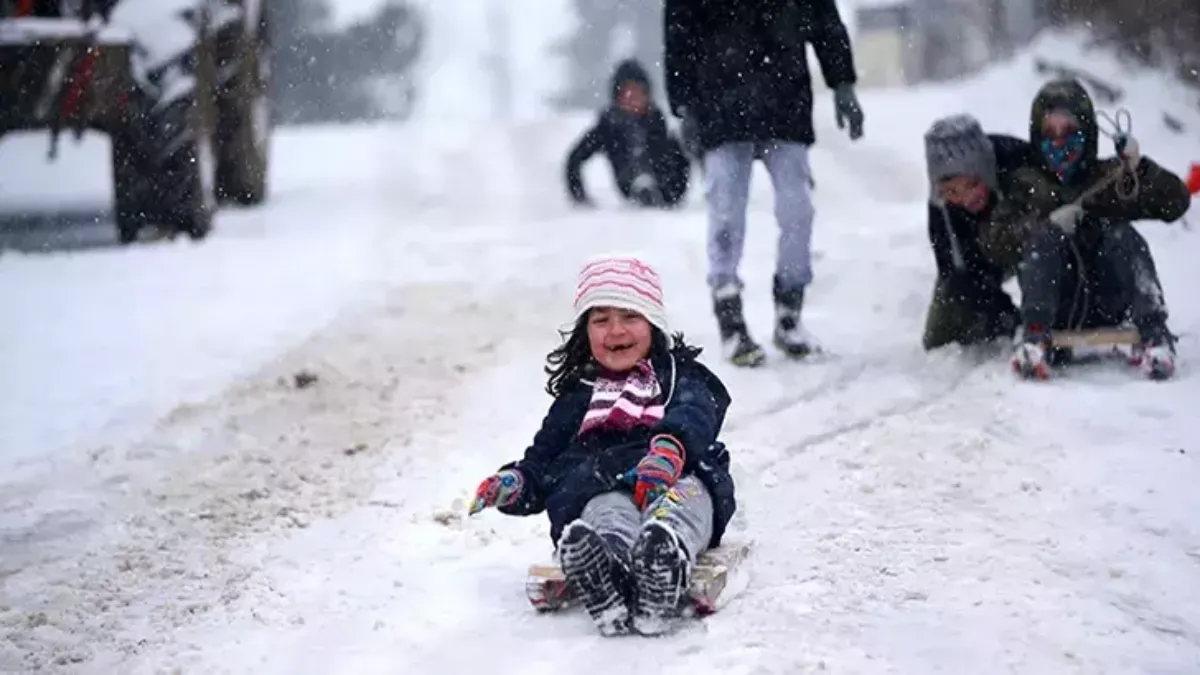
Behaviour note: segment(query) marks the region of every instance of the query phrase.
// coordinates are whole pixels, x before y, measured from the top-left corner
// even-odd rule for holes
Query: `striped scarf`
[[[579,434],[598,429],[628,431],[638,426],[652,427],[662,419],[664,412],[662,401],[662,390],[652,367],[647,360],[642,360],[629,373],[614,377],[603,373],[595,379],[591,401],[582,421]]]

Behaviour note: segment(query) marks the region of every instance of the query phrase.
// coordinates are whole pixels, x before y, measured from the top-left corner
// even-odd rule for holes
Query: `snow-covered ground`
[[[934,272],[926,240],[921,132],[935,116],[970,109],[992,129],[1023,135],[1036,81],[1026,56],[968,83],[906,92],[863,92],[868,137],[854,145],[835,129],[829,94],[816,99],[817,264],[805,318],[833,352],[829,359],[744,372],[720,363],[705,287],[703,206],[698,192],[682,212],[645,214],[617,207],[602,161],[586,170],[601,209],[584,213],[567,207],[560,186],[563,152],[589,119],[528,120],[505,127],[429,115],[411,126],[292,130],[278,136],[270,206],[222,215],[211,241],[70,253],[1,255],[0,426],[0,671],[87,673],[603,673],[649,667],[664,673],[1188,673],[1200,671],[1200,505],[1194,361],[1200,341],[1200,308],[1187,300],[1200,243],[1179,225],[1145,224],[1171,304],[1183,363],[1173,383],[1146,383],[1121,372],[1076,372],[1052,383],[1015,383],[1002,356],[920,352],[919,335]],[[523,598],[524,569],[550,553],[545,518],[463,517],[465,502],[477,481],[522,451],[547,407],[540,364],[569,315],[570,289],[580,260],[606,249],[643,249],[664,274],[673,322],[702,347],[736,397],[724,435],[736,457],[740,507],[731,537],[755,540],[751,585],[721,613],[668,639],[604,640],[582,615],[536,616]],[[1200,118],[1160,77],[1120,75],[1143,151],[1182,172],[1192,160]],[[752,223],[744,267],[751,328],[767,337],[775,237],[768,180],[756,172]],[[33,170],[0,178],[0,206],[52,200]],[[1117,66],[1052,39],[1036,50],[1116,77]],[[66,197],[85,205],[104,201],[106,184],[90,173]],[[1167,134],[1159,121],[1164,108],[1191,124],[1190,137]],[[318,375],[312,387],[293,386],[300,370]],[[23,150],[3,142],[0,162]],[[103,146],[76,149],[102,159]]]

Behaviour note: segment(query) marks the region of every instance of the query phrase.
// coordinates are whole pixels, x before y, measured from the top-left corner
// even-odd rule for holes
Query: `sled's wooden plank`
[[[1063,348],[1100,347],[1118,345],[1135,346],[1140,340],[1140,336],[1136,328],[1103,328],[1083,330],[1072,330],[1056,331],[1052,334],[1053,346]]]
[[[729,577],[746,561],[750,552],[750,542],[746,542],[704,552],[697,560],[689,593],[693,608],[697,614],[702,616],[714,613],[717,609],[718,602],[729,581]]]
[[[716,609],[717,603],[729,580],[729,576],[748,558],[751,548],[749,541],[727,545],[701,553],[693,569],[692,582],[689,591],[689,598],[694,611],[701,615],[712,614]],[[540,612],[555,611],[570,606],[572,600],[570,590],[560,566],[553,564],[536,564],[529,567],[526,585],[526,594],[532,606]]]

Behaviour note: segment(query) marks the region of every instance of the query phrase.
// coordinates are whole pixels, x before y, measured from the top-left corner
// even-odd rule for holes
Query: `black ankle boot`
[[[802,326],[801,315],[804,302],[805,287],[784,288],[776,275],[773,284],[773,297],[775,304],[776,321],[774,331],[774,345],[789,356],[796,358],[806,356],[819,349],[814,340]]]
[[[749,367],[761,365],[765,360],[765,354],[759,345],[751,338],[744,318],[742,301],[740,291],[731,285],[716,290],[713,295],[714,311],[717,321],[725,358],[735,365]]]

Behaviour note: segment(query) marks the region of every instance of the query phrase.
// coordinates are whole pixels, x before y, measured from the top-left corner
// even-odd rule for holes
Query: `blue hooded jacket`
[[[579,436],[580,425],[591,400],[592,382],[580,379],[555,399],[522,459],[500,467],[519,471],[524,479],[522,493],[515,503],[499,509],[503,514],[523,516],[547,511],[550,520],[552,541],[556,544],[565,526],[580,516],[586,503],[595,496],[615,490],[632,491],[620,477],[637,465],[650,449],[650,438],[664,432],[680,440],[686,452],[682,476],[695,475],[706,487],[713,498],[714,514],[710,547],[718,547],[725,530],[736,509],[735,488],[729,471],[730,459],[724,444],[716,440],[732,398],[723,384],[706,366],[678,351],[655,346],[650,359],[663,390],[666,403],[664,417],[655,427],[638,427],[628,431],[595,430]]]

